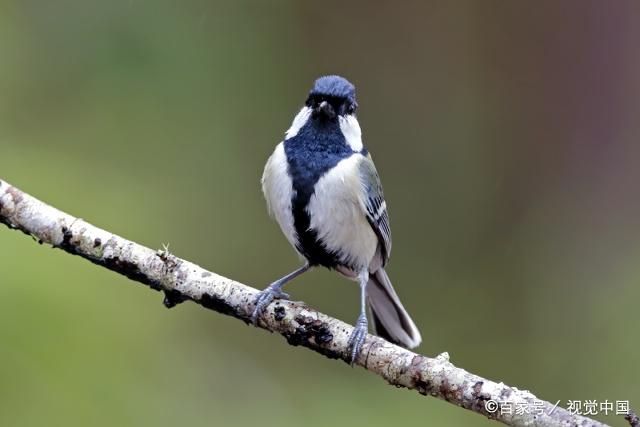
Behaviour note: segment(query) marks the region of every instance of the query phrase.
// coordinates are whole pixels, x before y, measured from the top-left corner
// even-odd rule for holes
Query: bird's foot
[[[268,305],[275,299],[280,299],[289,300],[289,295],[281,290],[281,284],[274,283],[258,294],[254,302],[255,306],[253,312],[251,316],[251,320],[254,325],[257,325],[258,320]]]
[[[363,345],[366,337],[368,333],[368,324],[366,316],[367,315],[361,314],[358,319],[356,323],[355,327],[349,339],[348,344],[348,348],[351,349],[350,360],[350,365],[353,365],[359,355]]]

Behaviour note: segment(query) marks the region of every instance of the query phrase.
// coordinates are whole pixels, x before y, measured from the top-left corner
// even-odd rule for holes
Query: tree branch
[[[257,290],[206,270],[188,261],[175,257],[166,250],[156,251],[125,239],[58,210],[0,180],[0,222],[34,237],[39,243],[46,243],[83,258],[165,293],[165,306],[170,307],[189,299],[204,307],[248,322]],[[369,334],[356,364],[386,380],[389,384],[414,390],[424,395],[430,395],[512,426],[605,426],[603,424],[569,412],[558,405],[539,400],[530,392],[482,378],[453,365],[447,353],[431,358],[417,354]],[[301,345],[328,357],[345,361],[349,360],[348,339],[353,329],[350,325],[314,310],[302,302],[286,301],[275,301],[267,309],[259,321],[259,327],[283,335],[292,346]]]
[[[634,412],[636,411],[631,410],[626,416],[625,414],[625,419],[627,420],[631,427],[640,427],[640,417]]]

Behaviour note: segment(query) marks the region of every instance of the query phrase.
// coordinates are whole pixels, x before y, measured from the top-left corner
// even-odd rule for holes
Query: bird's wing
[[[368,221],[378,237],[381,246],[382,262],[382,266],[386,265],[390,255],[392,242],[389,219],[380,179],[370,154],[367,154],[359,164],[359,172],[365,193],[364,198],[365,212]]]

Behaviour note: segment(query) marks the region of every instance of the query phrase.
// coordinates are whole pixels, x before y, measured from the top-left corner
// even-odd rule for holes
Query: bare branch
[[[185,300],[191,300],[202,306],[239,319],[248,323],[257,290],[209,271],[171,254],[166,247],[158,252],[125,239],[58,210],[0,180],[0,222],[34,237],[38,242],[50,244],[67,252],[79,256],[165,293],[164,305],[171,307]],[[379,337],[368,335],[356,364],[381,377],[394,386],[405,387],[425,395],[430,395],[511,426],[605,426],[601,423],[579,415],[572,414],[559,405],[540,400],[529,392],[479,377],[453,365],[446,352],[432,359],[389,343]],[[286,301],[275,301],[266,310],[259,322],[259,327],[283,335],[290,344],[304,346],[330,358],[349,360],[347,341],[353,329],[350,325],[314,310],[302,302]]]

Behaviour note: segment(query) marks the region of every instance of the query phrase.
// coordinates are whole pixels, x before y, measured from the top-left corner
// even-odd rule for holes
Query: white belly
[[[364,211],[363,189],[358,170],[358,164],[364,158],[359,154],[355,154],[350,157],[341,161],[332,169],[320,178],[316,184],[315,191],[310,200],[306,210],[310,217],[310,228],[316,231],[318,237],[327,249],[338,253],[342,262],[348,265],[352,265],[358,270],[367,268],[374,256],[378,243],[378,238],[366,218]]]

